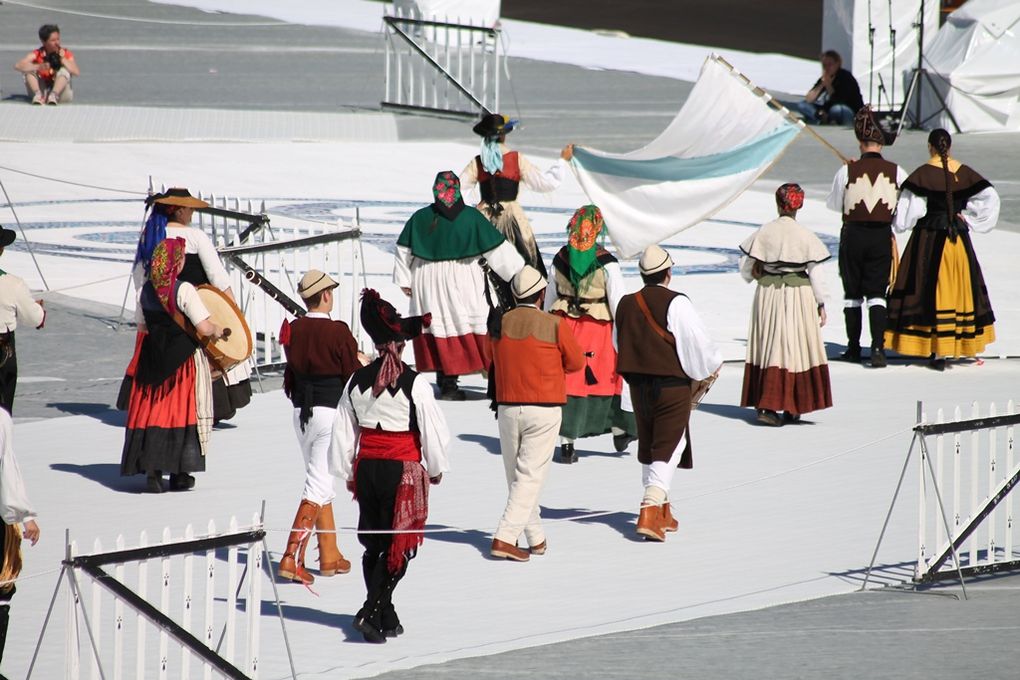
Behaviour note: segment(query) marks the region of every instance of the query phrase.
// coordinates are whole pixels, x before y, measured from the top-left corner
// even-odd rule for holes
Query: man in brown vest
[[[651,246],[643,252],[639,265],[644,286],[640,291],[623,297],[618,305],[616,323],[618,352],[617,371],[627,379],[633,402],[638,434],[638,459],[642,466],[642,482],[645,488],[636,533],[650,540],[664,541],[666,532],[677,531],[678,525],[671,512],[668,496],[675,468],[693,468],[693,462],[688,427],[692,404],[692,383],[717,375],[722,363],[721,355],[687,296],[669,289],[673,262],[668,253],[659,246]]]
[[[871,343],[870,365],[876,369],[887,366],[883,340],[886,322],[886,291],[890,284],[893,238],[891,226],[900,188],[908,175],[894,163],[883,158],[881,152],[887,138],[868,106],[859,110],[854,121],[855,134],[859,142],[861,159],[850,161],[837,171],[827,202],[828,208],[842,212],[843,222],[840,238],[838,262],[844,289],[844,314],[849,346],[840,359],[857,363],[861,361],[862,306],[868,306]]]

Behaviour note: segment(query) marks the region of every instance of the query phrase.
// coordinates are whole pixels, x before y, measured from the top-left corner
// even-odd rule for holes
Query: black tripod
[[[914,25],[918,30],[918,64],[914,70],[900,114],[896,135],[900,134],[908,117],[911,121],[910,129],[923,129],[925,123],[945,111],[957,133],[961,132],[959,126],[943,95],[933,80],[931,75],[924,67],[924,24],[925,0],[921,0],[918,17],[918,23]],[[925,82],[938,100],[941,106],[926,117],[922,119],[922,103],[921,90]],[[910,111],[911,100],[916,96],[914,111]]]

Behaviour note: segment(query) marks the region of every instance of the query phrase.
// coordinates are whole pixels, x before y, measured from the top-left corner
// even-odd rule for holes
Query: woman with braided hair
[[[902,258],[894,286],[889,296],[886,345],[895,351],[910,356],[929,357],[932,369],[945,370],[947,357],[974,357],[995,340],[994,317],[979,264],[970,239],[970,231],[988,232],[996,225],[1001,200],[990,182],[949,155],[952,139],[945,129],[936,129],[927,137],[931,159],[912,173],[903,185],[893,226],[899,232],[913,229]]]

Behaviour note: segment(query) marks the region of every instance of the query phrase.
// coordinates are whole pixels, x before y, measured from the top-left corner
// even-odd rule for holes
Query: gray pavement
[[[971,582],[970,601],[906,593],[890,588],[580,640],[385,674],[386,678],[548,677],[639,678],[647,677],[752,678],[928,678],[938,674],[1006,679],[1020,676],[1020,650],[1017,645],[1020,575]],[[306,26],[213,26],[217,22],[266,24],[263,18],[215,15],[136,0],[47,0],[48,5],[78,11],[197,24],[147,24],[48,12],[5,3],[0,8],[0,84],[5,99],[17,102],[23,87],[9,65],[34,46],[38,24],[54,21],[62,25],[65,44],[76,52],[85,75],[76,82],[77,105],[219,108],[267,111],[374,111],[382,91],[382,59],[378,35]],[[670,120],[691,86],[677,81],[511,59],[512,86],[505,88],[505,108],[526,121],[513,140],[520,149],[549,152],[570,140],[609,150],[630,150],[654,137]],[[45,330],[18,332],[20,384],[14,411],[19,420],[83,413],[116,424],[124,420],[112,407],[135,338],[132,327],[117,328],[117,308],[54,295],[47,302],[49,314]],[[1020,177],[1014,160],[1020,156],[1020,135],[966,135],[957,138],[955,154],[993,180],[1003,196],[1003,229],[1020,226]],[[777,182],[798,181],[817,196],[826,190],[839,161],[821,145],[803,133],[767,176]],[[399,117],[398,129],[401,139],[473,139],[466,125],[443,120]],[[908,169],[925,160],[924,132],[909,132],[886,154]],[[824,129],[819,132],[849,156],[857,145],[848,130]],[[751,571],[756,561],[782,556],[744,556]],[[663,587],[697,587],[663,580]],[[905,578],[902,570],[883,583]]]

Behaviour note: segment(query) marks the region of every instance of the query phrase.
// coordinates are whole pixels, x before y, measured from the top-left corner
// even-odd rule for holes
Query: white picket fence
[[[1012,492],[1020,479],[1020,464],[1014,446],[1014,425],[1019,422],[1013,401],[1009,401],[1003,412],[992,403],[983,414],[975,401],[967,414],[957,406],[948,421],[942,409],[937,410],[934,421],[929,423],[924,413],[921,418],[921,437],[934,439],[934,447],[929,440],[920,447],[918,537],[915,580],[925,582],[957,575],[953,554],[958,553],[961,574],[979,574],[1020,568],[1020,541]]]
[[[241,257],[260,274],[299,304],[302,300],[295,289],[303,273],[314,267],[326,273],[342,284],[336,314],[350,325],[355,337],[359,337],[360,323],[358,297],[364,285],[364,268],[362,244],[359,238],[299,248],[282,249]],[[291,319],[292,315],[260,288],[246,280],[241,271],[225,260],[235,298],[244,313],[255,343],[252,361],[256,367],[278,366],[286,360],[279,342],[279,332],[284,319]],[[245,244],[268,244],[324,234],[335,234],[358,229],[357,215],[348,223],[338,218],[335,223],[301,222],[289,226],[269,225],[251,233]],[[218,248],[239,245],[239,235],[250,225],[238,219],[196,213],[196,226],[206,231]],[[200,193],[200,197],[213,207],[253,214],[253,201]],[[258,210],[264,213],[265,209],[263,201]]]
[[[173,538],[170,528],[164,528],[159,542],[153,543],[143,530],[135,547],[127,549],[124,535],[117,536],[113,550],[106,550],[97,538],[90,553],[79,553],[76,542],[70,542],[53,600],[65,579],[68,587],[65,651],[65,676],[68,680],[142,678],[258,678],[260,661],[262,593],[264,573],[264,534],[259,514],[254,515],[251,527],[239,528],[236,518],[231,517],[226,533],[218,533],[213,520],[208,523],[205,534],[198,536],[189,524],[181,537]],[[46,631],[45,623],[36,651],[38,657]],[[185,646],[189,641],[199,654]]]
[[[385,32],[385,96],[380,106],[388,109],[467,118],[476,117],[482,112],[499,112],[500,67],[505,65],[501,59],[500,29],[496,26],[484,26],[458,17],[422,18],[402,7],[394,6],[384,18]]]

